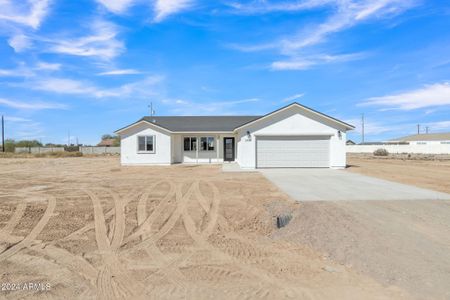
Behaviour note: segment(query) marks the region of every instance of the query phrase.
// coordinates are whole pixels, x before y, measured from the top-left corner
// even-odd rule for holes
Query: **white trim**
[[[143,123],[155,126],[156,127],[170,133],[174,133],[173,132],[169,130],[154,123],[146,121],[147,120],[141,120],[124,128],[120,129],[114,132],[117,134],[119,134],[131,128],[141,124]]]
[[[304,136],[326,136],[330,137],[334,135],[334,133],[257,133],[253,135],[257,137],[264,136]]]
[[[234,129],[234,133],[238,130],[262,120],[272,116],[273,115],[292,108],[294,106],[317,115],[318,116],[329,120],[337,124],[343,125],[346,128],[350,130],[354,129],[354,127],[350,127],[349,125],[345,123],[329,117],[323,114],[310,109],[303,106],[297,103],[294,103],[290,105],[278,110],[274,111],[273,112],[261,117],[246,124],[240,126]]]

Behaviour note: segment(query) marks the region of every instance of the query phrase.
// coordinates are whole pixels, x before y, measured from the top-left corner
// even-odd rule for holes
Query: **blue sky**
[[[450,131],[450,4],[446,1],[396,0],[306,0],[302,1],[224,0],[84,0],[74,1],[52,0],[0,0],[0,113],[6,115],[7,137],[17,139],[39,138],[44,142],[65,143],[69,129],[72,139],[87,144],[96,144],[103,133],[110,133],[148,114],[148,106],[152,101],[157,115],[191,115],[264,114],[295,101],[354,124],[357,128],[348,137],[360,142],[360,117],[363,112],[366,118],[366,140],[377,141],[415,133],[418,122],[432,132]]]

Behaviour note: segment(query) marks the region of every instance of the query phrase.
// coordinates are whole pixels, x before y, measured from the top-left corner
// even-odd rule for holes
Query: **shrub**
[[[375,150],[373,153],[374,156],[388,156],[389,154],[389,152],[385,149],[382,148]]]

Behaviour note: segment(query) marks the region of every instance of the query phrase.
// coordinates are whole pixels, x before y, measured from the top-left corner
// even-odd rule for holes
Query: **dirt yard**
[[[333,260],[308,244],[276,238],[275,215],[301,209],[302,205],[293,202],[258,173],[222,173],[219,166],[120,167],[117,157],[101,158],[5,158],[0,160],[0,281],[2,288],[0,299],[29,299],[39,297],[50,299],[262,299],[410,299],[409,293],[394,283],[382,282],[352,267]],[[34,291],[39,284],[47,288],[43,291]]]
[[[421,159],[409,159],[385,158],[380,158],[368,156],[354,155],[349,155],[347,163],[351,166],[346,170],[353,172],[407,184],[409,184],[438,191],[450,193],[450,159],[441,160]]]

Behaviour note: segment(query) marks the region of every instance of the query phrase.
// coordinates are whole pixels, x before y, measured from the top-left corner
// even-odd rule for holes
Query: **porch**
[[[236,161],[236,135],[232,133],[208,133],[188,132],[181,134],[173,134],[171,137],[171,155],[172,163],[201,164],[217,164],[225,162]]]

